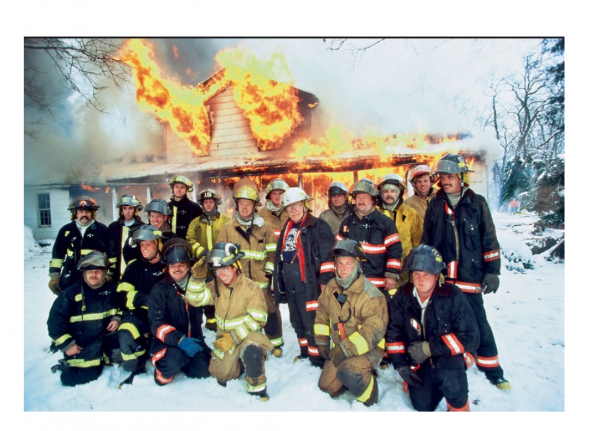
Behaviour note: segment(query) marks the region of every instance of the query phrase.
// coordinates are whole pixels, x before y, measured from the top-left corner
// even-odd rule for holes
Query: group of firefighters
[[[341,182],[332,182],[327,191],[329,209],[316,216],[311,214],[310,198],[302,188],[289,186],[283,179],[273,179],[266,188],[266,203],[261,204],[256,184],[249,178],[241,178],[232,189],[237,211],[232,219],[218,211],[222,200],[214,189],[201,190],[196,203],[186,197],[194,185],[183,174],[170,178],[171,200],[154,199],[146,205],[149,223],[145,225],[137,213],[144,208],[134,196],[124,195],[118,200],[119,218],[107,227],[96,220],[97,202],[85,195],[74,199],[69,207],[73,220],[60,230],[53,246],[49,287],[57,295],[47,321],[53,349],[65,353],[51,371],[60,371],[62,384],[73,387],[99,378],[104,365],[119,363],[131,374],[120,384],[132,384],[134,376],[147,372],[147,359],[153,363],[155,383],[163,387],[182,371],[188,378],[214,377],[221,386],[245,373],[246,392],[268,401],[265,367],[269,354],[281,359],[284,345],[280,304],[286,302],[301,352],[294,360],[307,360],[322,371],[317,386],[333,398],[348,390],[367,407],[378,402],[377,372],[392,365],[402,378],[413,408],[420,411],[433,411],[444,397],[449,411],[469,411],[467,369],[474,363],[499,390],[510,390],[510,383],[504,378],[492,329],[487,321],[482,294],[495,293],[499,287],[500,249],[490,211],[483,197],[471,191],[464,175],[470,171],[462,155],[445,154],[432,169],[420,164],[408,173],[415,195],[404,201],[405,181],[399,174],[386,174],[378,184],[363,178],[349,189]],[[203,337],[203,327],[216,333],[211,347]]]

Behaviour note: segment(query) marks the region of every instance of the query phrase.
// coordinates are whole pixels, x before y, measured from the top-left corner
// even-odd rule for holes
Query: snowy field
[[[24,297],[24,411],[103,411],[108,412],[159,411],[298,412],[302,411],[325,412],[412,412],[408,396],[403,392],[401,377],[391,368],[379,371],[379,403],[367,409],[348,392],[333,400],[317,388],[320,371],[305,361],[292,362],[299,350],[294,332],[289,322],[287,305],[281,305],[285,345],[283,358],[272,357],[265,363],[270,401],[263,403],[245,393],[244,376],[228,383],[226,388],[219,386],[213,378],[202,380],[187,379],[182,373],[167,387],[158,387],[153,380],[153,366],[149,364],[148,373],[136,377],[132,386],[116,387],[128,374],[117,366],[107,367],[97,381],[75,388],[62,387],[58,376],[49,370],[63,355],[49,353],[50,339],[47,334],[46,321],[54,296],[47,287],[50,247],[40,250],[27,236],[25,227]],[[473,367],[468,372],[470,408],[474,412],[541,412],[565,410],[564,264],[545,261],[548,252],[534,257],[523,242],[531,239],[532,224],[537,220],[534,216],[494,213],[494,219],[504,255],[512,255],[515,262],[508,262],[504,257],[499,293],[484,296],[488,317],[498,344],[500,362],[513,389],[504,393],[488,383],[483,374]],[[277,421],[291,429],[297,425],[273,415],[260,424],[267,428]],[[211,345],[215,334],[205,330],[207,344]],[[304,424],[302,416],[289,416],[295,421]],[[443,399],[437,410],[446,411],[446,405]],[[386,417],[378,416],[384,426],[388,426]],[[535,269],[524,269],[522,262],[532,265]],[[115,426],[104,423],[101,428]],[[504,428],[507,424],[496,424]]]

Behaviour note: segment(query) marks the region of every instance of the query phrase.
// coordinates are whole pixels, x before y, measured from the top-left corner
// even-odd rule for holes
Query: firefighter
[[[120,323],[114,296],[116,288],[115,283],[105,280],[109,261],[103,253],[98,251],[91,251],[78,261],[77,270],[82,274],[81,279],[57,297],[51,307],[47,323],[49,336],[51,337],[53,346],[64,353],[64,359],[59,359],[59,364],[52,367],[52,372],[61,371],[60,379],[64,386],[75,386],[95,380],[101,375],[104,364],[121,361],[116,332]]]
[[[342,182],[332,182],[330,185],[326,194],[329,200],[329,209],[322,212],[319,216],[319,218],[327,222],[332,230],[334,237],[338,234],[342,221],[350,215],[351,206],[347,199],[348,189]]]
[[[282,196],[283,205],[290,219],[282,230],[278,241],[278,251],[275,256],[275,299],[278,300],[281,294],[286,294],[289,311],[290,321],[296,333],[301,353],[295,359],[309,358],[312,365],[322,368],[324,360],[319,354],[315,342],[313,329],[319,295],[333,275],[333,261],[327,263],[329,252],[334,242],[332,231],[326,222],[313,216],[309,210],[309,197],[301,188],[291,187]]]
[[[473,361],[473,355],[479,343],[479,330],[474,314],[465,296],[457,286],[445,282],[441,272],[445,267],[442,257],[435,248],[423,244],[413,249],[404,262],[403,269],[411,272],[413,281],[404,285],[389,304],[389,322],[386,336],[388,352],[393,365],[404,381],[404,391],[409,392],[412,406],[419,411],[434,411],[444,396],[449,411],[469,411],[468,388],[466,369]]]
[[[134,195],[125,194],[117,201],[116,208],[119,208],[119,218],[108,226],[109,231],[115,248],[117,252],[117,264],[114,276],[113,281],[118,282],[123,274],[128,263],[124,258],[122,251],[127,241],[132,235],[132,231],[136,228],[144,224],[138,214],[143,208],[138,199]]]
[[[131,240],[133,245],[139,244],[140,258],[130,262],[117,288],[117,304],[122,313],[122,323],[118,331],[123,363],[123,369],[132,373],[122,384],[131,384],[135,375],[146,372],[146,363],[151,337],[148,315],[148,299],[154,285],[164,278],[164,270],[166,266],[161,260],[161,255],[158,246],[158,240],[161,236],[161,232],[156,227],[149,225],[141,225],[133,234]]]
[[[388,291],[396,288],[396,283],[401,269],[402,247],[398,231],[393,221],[375,209],[375,203],[378,192],[372,183],[361,180],[353,185],[350,193],[355,201],[350,215],[343,220],[336,240],[347,238],[354,240],[361,244],[367,257],[362,263],[363,273],[365,277],[379,288]]]
[[[414,209],[408,206],[404,202],[403,196],[405,189],[405,183],[402,177],[394,173],[384,176],[378,186],[380,194],[380,201],[378,210],[393,220],[398,231],[402,246],[402,262],[412,249],[420,244],[423,228],[423,220]],[[402,272],[397,283],[399,287],[410,281],[408,272]],[[395,293],[395,288],[388,292],[392,297]]]
[[[215,243],[223,225],[230,221],[230,217],[219,212],[218,207],[222,203],[221,199],[215,191],[211,189],[205,189],[199,193],[198,202],[203,208],[203,214],[193,220],[190,224],[187,234],[187,241],[192,247],[194,258],[199,259],[206,251],[210,251]],[[205,328],[215,332],[216,330],[216,322],[214,308],[213,306],[207,306],[203,308],[206,317]],[[207,275],[212,278],[212,273]]]
[[[321,390],[328,393],[332,397],[336,397],[348,389],[360,402],[369,407],[378,401],[378,389],[375,370],[383,357],[385,346],[384,337],[388,321],[386,299],[380,290],[363,275],[361,260],[365,259],[365,254],[357,242],[349,239],[343,239],[334,245],[332,254],[335,260],[335,276],[328,284],[320,296],[314,327],[315,339],[321,356],[326,360],[318,384]]]
[[[409,198],[405,201],[406,205],[411,207],[416,210],[422,219],[424,220],[425,213],[429,202],[435,194],[435,191],[433,186],[437,179],[437,178],[431,176],[431,170],[429,166],[425,165],[418,165],[411,171],[409,180],[414,188],[414,195]]]
[[[281,315],[279,307],[275,305],[273,294],[268,289],[274,270],[275,255],[277,244],[277,239],[272,228],[256,211],[256,206],[261,206],[256,185],[253,181],[247,178],[243,178],[234,185],[233,196],[237,209],[234,219],[223,226],[217,240],[219,242],[229,242],[235,244],[239,244],[242,251],[245,255],[241,262],[244,274],[258,284],[263,291],[267,306],[268,320],[264,328],[264,332],[275,346],[271,353],[277,357],[281,357],[283,344]]]
[[[197,203],[193,202],[187,197],[187,192],[193,192],[193,182],[183,175],[176,175],[169,179],[169,184],[172,191],[171,199],[168,204],[170,210],[172,214],[171,223],[171,228],[178,238],[185,239],[189,226],[192,221],[203,213],[201,206]]]
[[[221,386],[225,386],[228,380],[236,379],[245,371],[246,390],[250,394],[258,397],[263,401],[268,401],[264,361],[268,360],[267,352],[275,348],[268,338],[260,332],[267,322],[266,292],[243,273],[240,261],[246,254],[239,249],[239,244],[220,242],[193,267],[193,273],[188,286],[187,299],[192,306],[214,305],[218,324],[216,337],[208,370]],[[206,283],[205,278],[208,270],[214,272],[214,279]]]
[[[175,375],[183,371],[188,378],[202,378],[209,377],[208,365],[210,348],[205,344],[202,332],[202,313],[198,312],[196,308],[187,303],[186,294],[190,273],[190,264],[194,261],[190,246],[184,239],[176,238],[165,243],[162,252],[162,260],[167,266],[165,272],[164,279],[154,285],[148,299],[148,311],[149,323],[153,338],[150,349],[150,357],[155,368],[154,377],[156,384],[163,386],[171,382]]]
[[[464,158],[458,154],[448,153],[441,158],[434,169],[439,179],[439,189],[430,202],[425,215],[423,236],[421,242],[437,249],[448,267],[447,276],[449,282],[455,284],[465,293],[477,320],[480,334],[480,344],[477,350],[477,365],[490,382],[502,390],[510,390],[510,383],[506,380],[498,358],[498,352],[493,333],[486,316],[482,294],[498,291],[500,270],[500,248],[491,214],[484,197],[473,192],[465,182],[464,173],[470,172]]]
[[[81,277],[81,273],[75,269],[79,259],[94,250],[106,253],[112,266],[116,264],[117,260],[115,247],[108,229],[105,225],[96,220],[96,212],[99,208],[95,200],[87,196],[82,195],[74,198],[68,208],[72,212],[71,222],[63,226],[59,231],[53,246],[52,257],[49,268],[49,287],[52,292],[57,295],[63,290],[79,281]],[[113,278],[113,271],[112,267],[108,270],[107,277],[108,281]]]
[[[278,178],[271,181],[266,188],[266,205],[259,211],[259,215],[272,227],[276,237],[278,238],[285,224],[289,220],[289,216],[285,210],[282,201],[282,195],[289,189],[289,185],[283,180]]]

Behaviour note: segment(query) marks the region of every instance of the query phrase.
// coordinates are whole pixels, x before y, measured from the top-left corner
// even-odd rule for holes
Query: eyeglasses
[[[297,211],[301,209],[303,205],[301,204],[293,204],[295,205],[291,205],[286,208],[288,212],[292,212]]]
[[[228,266],[214,271],[216,275],[225,275],[230,273],[231,271],[231,267]]]

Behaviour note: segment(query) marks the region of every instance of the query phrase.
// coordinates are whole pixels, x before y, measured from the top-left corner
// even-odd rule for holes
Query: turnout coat
[[[171,228],[178,238],[186,239],[187,232],[190,224],[195,218],[204,213],[201,207],[198,203],[191,201],[186,195],[179,201],[177,201],[172,198],[168,203],[168,208],[172,211],[171,218]]]

